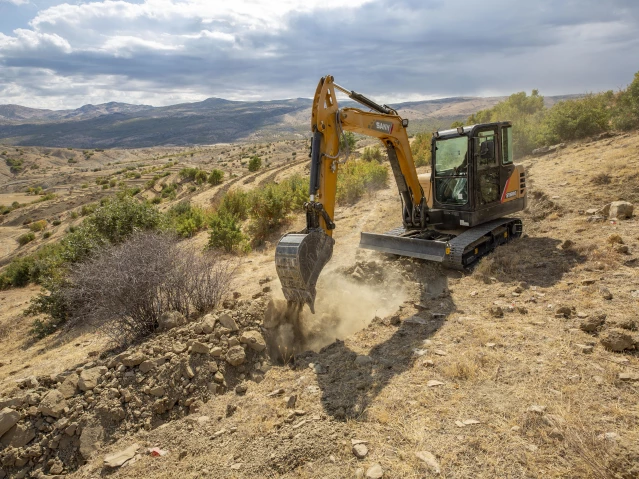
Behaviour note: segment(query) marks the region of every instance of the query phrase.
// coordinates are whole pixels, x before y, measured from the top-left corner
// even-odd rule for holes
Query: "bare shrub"
[[[190,246],[180,245],[175,237],[156,233],[139,233],[124,243],[109,248],[88,261],[77,265],[71,269],[68,282],[62,292],[69,309],[70,326],[82,323],[93,325],[118,342],[126,343],[154,332],[157,327],[160,316],[167,311],[179,311],[187,317],[194,313],[203,313],[216,307],[228,291],[236,268],[234,263],[224,261],[213,255],[200,253]]]

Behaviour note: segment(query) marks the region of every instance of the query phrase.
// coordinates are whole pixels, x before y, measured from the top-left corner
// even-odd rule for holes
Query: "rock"
[[[96,368],[86,369],[81,371],[78,383],[78,386],[81,391],[85,391],[92,390],[97,386],[98,380],[104,372],[105,367],[94,367]]]
[[[434,380],[429,380],[426,385],[428,386],[426,387],[434,387],[444,385],[445,383],[440,381]]]
[[[297,397],[296,395],[291,395],[286,401],[286,407],[289,409],[294,409],[296,405]]]
[[[504,315],[503,309],[499,306],[493,306],[489,309],[489,313],[492,317],[497,318],[502,318]]]
[[[139,366],[140,371],[144,374],[148,373],[150,371],[155,368],[157,364],[155,360],[147,360],[142,362]]]
[[[182,313],[175,311],[164,313],[160,316],[158,322],[158,331],[160,332],[167,331],[176,327],[186,324],[186,319]]]
[[[50,390],[42,399],[39,406],[39,410],[43,415],[58,418],[61,416],[67,406],[67,402],[61,392],[57,390]]]
[[[420,451],[415,453],[416,457],[426,465],[427,467],[433,474],[438,475],[442,472],[439,464],[435,456],[431,452],[425,451]]]
[[[560,440],[560,441],[564,440],[564,435],[562,431],[558,428],[553,428],[548,435],[550,438]]]
[[[202,330],[204,334],[210,334],[214,331],[214,327],[216,323],[216,318],[212,314],[208,314],[203,317],[203,319]]]
[[[209,347],[205,344],[202,343],[198,341],[195,341],[191,346],[191,353],[202,354],[209,354],[210,352]]]
[[[131,367],[139,366],[140,364],[148,359],[146,355],[140,352],[136,352],[122,359],[122,363],[124,366]]]
[[[355,358],[354,363],[359,366],[365,366],[371,364],[373,361],[371,357],[367,355],[359,355]]]
[[[622,381],[639,381],[639,373],[623,372],[624,373],[619,373],[618,378]]]
[[[123,450],[108,455],[104,457],[103,463],[105,467],[113,468],[120,467],[135,456],[136,453],[140,446],[138,444],[134,444]]]
[[[556,315],[561,317],[562,316],[566,318],[570,318],[573,313],[575,308],[567,305],[561,305],[557,307],[556,311]]]
[[[546,408],[546,406],[538,405],[531,405],[528,409],[528,411],[533,413],[541,415],[545,412]]]
[[[0,411],[0,438],[6,433],[20,420],[20,413],[12,409],[9,408],[5,408]]]
[[[631,331],[636,331],[639,327],[639,326],[636,320],[631,318],[624,318],[617,321],[616,320],[615,326],[619,328]]]
[[[624,219],[631,218],[633,214],[633,204],[629,202],[623,201],[615,201],[610,204],[609,217],[611,219]]]
[[[91,456],[98,448],[104,437],[104,431],[102,427],[98,425],[94,426],[83,427],[80,437],[80,444],[79,449],[80,453],[85,460],[89,460]]]
[[[620,254],[630,254],[630,251],[628,246],[626,245],[618,245],[615,247],[615,251]]]
[[[58,387],[58,389],[61,393],[65,399],[71,398],[75,395],[78,390],[79,377],[76,373],[71,373]]]
[[[360,444],[356,444],[352,446],[352,451],[356,458],[361,459],[365,458],[366,457],[368,453],[368,449],[366,445],[361,443]]]
[[[376,463],[369,467],[367,471],[366,472],[366,479],[380,479],[383,477],[384,473],[382,468],[381,465],[380,465]]]
[[[211,355],[215,357],[219,357],[223,355],[223,349],[220,347],[216,347],[218,346],[211,348],[210,353]]]
[[[161,397],[165,395],[165,388],[162,386],[156,386],[152,388],[149,391],[150,394],[156,397]]]
[[[612,300],[613,298],[613,296],[609,289],[605,287],[601,286],[599,289],[599,291],[603,299],[608,300]]]
[[[576,344],[575,343],[575,348],[579,351],[584,354],[590,354],[593,352],[594,348],[592,345]]]
[[[227,351],[226,357],[226,361],[233,366],[239,366],[245,362],[246,356],[244,349],[240,346],[234,346]]]
[[[259,331],[244,331],[240,337],[240,341],[242,344],[246,344],[255,351],[259,352],[263,351],[266,347],[265,341],[262,335]]]
[[[620,352],[633,347],[634,341],[632,337],[624,331],[616,329],[609,329],[601,334],[600,339],[601,344],[607,349],[614,352]]]
[[[238,327],[235,321],[231,316],[230,314],[226,313],[221,315],[218,319],[219,323],[225,328],[229,329],[232,331],[238,331]]]
[[[228,347],[231,347],[236,346],[240,344],[240,341],[236,337],[232,337],[227,340]]]
[[[0,442],[6,447],[12,447],[19,448],[24,447],[36,437],[36,433],[33,427],[29,424],[16,424],[3,435],[2,436]]]
[[[605,320],[605,315],[596,315],[598,316],[589,317],[585,319],[581,322],[579,326],[582,331],[591,333],[596,331],[604,324]]]

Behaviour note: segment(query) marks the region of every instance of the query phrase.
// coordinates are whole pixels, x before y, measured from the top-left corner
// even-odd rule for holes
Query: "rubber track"
[[[450,253],[444,260],[444,265],[450,268],[462,270],[471,265],[463,265],[463,255],[467,246],[489,234],[495,229],[501,226],[512,224],[521,224],[521,220],[517,218],[500,218],[472,228],[457,236],[449,241]],[[473,262],[479,260],[478,256]],[[509,234],[509,239],[512,237]]]

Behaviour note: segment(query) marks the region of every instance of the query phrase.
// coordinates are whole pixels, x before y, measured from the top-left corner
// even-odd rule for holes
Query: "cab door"
[[[502,185],[502,176],[500,160],[500,153],[498,129],[496,126],[479,130],[473,140],[475,165],[475,196],[477,209],[483,209],[499,203],[501,199]]]
[[[513,175],[515,168],[513,154],[512,127],[511,125],[500,126],[499,142],[501,170],[500,175],[500,190],[501,188],[500,202],[503,203],[516,198],[516,192],[518,185],[511,184],[511,181],[517,181],[517,177],[513,180]]]

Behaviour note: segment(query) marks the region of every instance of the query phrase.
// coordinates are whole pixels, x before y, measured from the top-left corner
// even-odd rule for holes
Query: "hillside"
[[[474,477],[631,479],[639,476],[637,387],[639,383],[639,221],[639,136],[637,132],[572,143],[545,156],[520,158],[527,171],[529,207],[522,215],[526,234],[482,260],[472,273],[449,271],[427,262],[358,250],[360,231],[382,232],[398,225],[400,201],[393,184],[352,205],[339,205],[336,213],[335,252],[318,285],[317,315],[304,314],[300,326],[308,351],[278,361],[289,343],[281,313],[281,291],[273,263],[274,243],[282,232],[302,229],[303,215],[296,215],[262,247],[244,256],[227,302],[219,311],[157,334],[127,350],[111,350],[107,341],[86,327],[34,341],[28,335],[31,319],[22,315],[37,287],[15,288],[0,292],[0,405],[16,412],[4,415],[15,424],[0,448],[1,477],[22,477],[34,469],[71,478],[219,477],[224,478],[357,478]],[[10,258],[22,252],[14,239],[29,229],[23,219],[60,219],[51,240],[82,220],[71,213],[110,191],[94,184],[99,174],[131,184],[163,171],[169,173],[143,195],[161,197],[160,182],[178,182],[177,197],[160,202],[163,209],[181,200],[212,206],[229,190],[260,188],[298,172],[305,176],[305,140],[260,144],[168,149],[106,150],[83,160],[81,151],[23,148],[29,162],[44,162],[63,187],[59,197],[12,211],[0,227],[0,243]],[[217,186],[199,186],[191,191],[176,175],[183,166],[225,167],[229,181]],[[628,219],[608,219],[600,209],[617,199],[635,203],[635,215]],[[242,163],[254,151],[269,157],[269,167],[251,174]],[[102,172],[80,171],[65,155],[103,167]],[[204,230],[186,242],[203,247],[209,233]],[[142,178],[126,177],[126,166],[136,167]],[[240,362],[228,353],[246,350]],[[3,195],[17,195],[6,182]],[[48,241],[39,236],[28,249]]]
[[[307,136],[311,99],[297,99],[253,102],[230,101],[217,98],[210,98],[204,101],[162,107],[109,103],[101,105],[86,105],[78,109],[57,111],[32,109],[13,105],[0,105],[0,143],[11,145],[87,148],[138,148],[169,145],[174,146],[233,142],[241,140],[262,141],[302,138]],[[459,97],[434,100],[394,104],[402,116],[412,121],[409,131],[429,131],[449,126],[451,122],[464,119],[479,110],[493,107],[502,97],[473,98]],[[547,97],[549,106],[555,101],[567,97]],[[353,102],[344,102],[344,106],[354,106]]]

